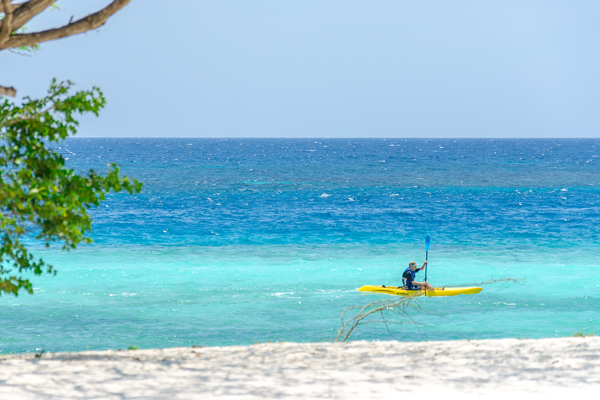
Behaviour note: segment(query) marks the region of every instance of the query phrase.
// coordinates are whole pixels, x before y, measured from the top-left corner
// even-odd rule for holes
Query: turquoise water
[[[443,340],[514,337],[557,337],[600,330],[597,314],[600,304],[600,243],[598,237],[600,186],[598,140],[294,140],[75,139],[60,147],[74,169],[101,168],[108,160],[121,163],[124,171],[146,183],[141,196],[113,195],[94,212],[94,244],[69,253],[38,249],[38,253],[59,269],[57,277],[35,277],[35,296],[0,297],[0,352],[52,351],[193,345],[232,345],[271,341],[329,341],[335,338],[343,309],[390,297],[385,295],[360,293],[355,290],[365,284],[396,285],[409,260],[423,262],[425,233],[432,237],[428,280],[435,285],[471,284],[494,279],[511,278],[523,281],[486,284],[482,293],[471,296],[420,299],[418,303],[431,313],[412,314],[418,325],[390,326],[392,337],[382,324],[362,326],[352,338],[360,340]]]

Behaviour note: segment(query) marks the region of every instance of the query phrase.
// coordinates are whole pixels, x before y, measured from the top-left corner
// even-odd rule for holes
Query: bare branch
[[[420,307],[413,304],[412,302],[415,297],[414,295],[401,298],[397,300],[382,300],[373,302],[363,306],[357,306],[348,308],[343,311],[341,317],[342,325],[334,342],[345,342],[359,325],[374,323],[384,323],[389,333],[393,336],[388,327],[387,323],[406,323],[409,321],[392,321],[385,318],[384,311],[393,311],[408,319],[416,325],[406,310],[410,308],[421,312]],[[366,318],[375,313],[381,313],[382,321],[365,321]],[[359,310],[354,316],[346,321],[345,318],[346,311]]]
[[[15,97],[16,95],[16,90],[12,87],[8,87],[0,86],[0,95]]]
[[[103,9],[82,19],[66,25],[60,28],[52,29],[40,32],[24,34],[15,34],[11,35],[9,40],[5,43],[0,45],[0,50],[5,49],[27,46],[31,46],[43,42],[62,38],[86,32],[97,28],[103,25],[107,20],[111,16],[128,4],[131,0],[115,0]],[[30,3],[36,1],[42,2],[46,0],[31,0]]]
[[[7,8],[5,6],[3,2],[1,2],[0,5],[0,13],[6,13],[6,11],[7,9],[11,11],[13,12],[22,5],[25,3],[13,4],[9,4],[11,5]]]
[[[13,13],[12,5],[11,4],[11,0],[2,0],[2,5],[5,11],[5,16],[2,22],[2,26],[0,30],[0,47],[6,43],[9,39],[10,35],[12,31]]]
[[[56,1],[57,0],[30,0],[24,3],[18,4],[12,6],[14,10],[14,18],[12,24],[12,31],[14,31],[21,27]]]
[[[486,284],[490,284],[500,282],[509,282],[520,283],[526,281],[525,279],[506,278],[503,278],[499,279],[493,279],[482,282],[466,284],[459,284],[445,285],[444,288],[449,287],[447,288],[456,287],[467,287],[480,286]]]

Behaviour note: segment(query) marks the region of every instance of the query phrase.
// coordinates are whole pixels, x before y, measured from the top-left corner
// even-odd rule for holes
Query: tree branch
[[[0,45],[0,50],[28,46],[32,46],[42,42],[58,39],[86,32],[97,28],[103,25],[107,20],[111,16],[128,4],[131,0],[115,0],[103,9],[82,19],[66,25],[60,28],[52,29],[40,32],[24,34],[13,34],[6,43]],[[43,2],[48,0],[32,0],[28,3],[36,2]]]
[[[8,87],[0,86],[0,95],[15,97],[16,95],[16,90],[12,87]]]
[[[2,26],[0,30],[0,47],[6,43],[9,39],[11,32],[12,25],[13,19],[13,11],[11,3],[11,0],[2,0],[2,5],[5,11],[5,16],[2,22]]]
[[[30,0],[21,4],[12,5],[14,11],[14,15],[12,25],[12,32],[18,29],[21,27],[34,17],[43,11],[57,0]]]
[[[6,13],[5,9],[6,10],[9,10],[13,12],[19,7],[23,4],[22,3],[13,5],[12,4],[7,8],[5,6],[3,1],[1,4],[0,2],[0,13]]]
[[[41,117],[45,113],[49,112],[55,108],[55,104],[52,104],[51,106],[37,113],[33,114],[24,113],[24,114],[16,116],[11,119],[6,119],[2,121],[2,125],[3,127],[10,126],[22,121],[34,119]]]

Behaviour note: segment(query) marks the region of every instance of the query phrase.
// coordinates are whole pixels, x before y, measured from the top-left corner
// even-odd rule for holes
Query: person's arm
[[[421,268],[418,269],[418,271],[423,270],[427,264],[427,260],[425,260],[424,263]]]
[[[425,286],[429,289],[433,289],[433,286],[427,282],[419,282],[413,281],[412,284],[414,285],[421,286]]]

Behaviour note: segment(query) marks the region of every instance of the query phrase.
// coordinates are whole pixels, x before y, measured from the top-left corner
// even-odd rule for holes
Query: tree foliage
[[[76,118],[79,114],[92,113],[96,115],[107,103],[99,88],[70,94],[71,82],[58,83],[54,80],[49,88],[47,96],[37,101],[26,97],[20,106],[6,99],[0,105],[0,294],[5,293],[17,295],[21,289],[33,294],[33,287],[26,274],[56,273],[52,266],[30,254],[25,243],[30,239],[41,241],[47,248],[53,243],[61,243],[64,250],[74,249],[80,243],[90,243],[91,219],[86,210],[99,205],[109,191],[117,192],[125,191],[131,194],[140,192],[142,184],[134,179],[119,174],[119,167],[110,163],[108,175],[102,176],[90,169],[84,176],[65,166],[65,159],[55,150],[56,144],[77,132],[78,122]]]

